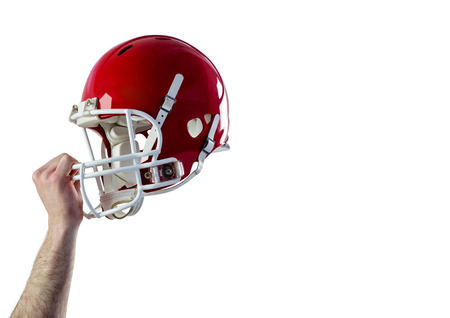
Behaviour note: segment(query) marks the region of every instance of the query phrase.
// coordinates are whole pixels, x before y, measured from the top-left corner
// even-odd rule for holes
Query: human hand
[[[66,228],[71,227],[78,227],[83,219],[83,203],[79,181],[73,181],[71,177],[79,172],[72,170],[72,165],[78,161],[67,154],[61,154],[56,157],[34,172],[33,179],[39,195],[47,211],[49,219],[49,228],[61,226]]]

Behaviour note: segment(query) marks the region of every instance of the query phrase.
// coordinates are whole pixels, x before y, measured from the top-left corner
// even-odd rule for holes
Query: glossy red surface
[[[205,114],[211,114],[212,119],[218,113],[221,117],[220,122],[214,138],[216,148],[227,143],[229,121],[228,114],[228,101],[225,86],[219,73],[210,60],[198,50],[187,43],[173,37],[152,35],[136,38],[116,46],[110,50],[96,63],[87,80],[82,96],[82,100],[98,97],[100,109],[133,109],[144,111],[155,119],[176,73],[182,74],[184,79],[171,112],[162,126],[163,143],[159,159],[170,157],[175,157],[183,163],[185,174],[183,178],[188,175],[202,148],[212,122],[206,123]],[[196,138],[191,137],[187,128],[187,123],[193,118],[198,118],[202,121],[204,129]]]

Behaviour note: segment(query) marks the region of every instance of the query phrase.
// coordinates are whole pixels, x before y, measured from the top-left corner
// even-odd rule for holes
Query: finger
[[[43,166],[36,170],[33,176],[33,178],[35,178],[45,173],[52,173],[56,168],[60,159],[64,154],[61,154],[57,156],[50,160],[45,164]]]
[[[72,171],[71,169],[70,176],[71,178],[74,177],[74,176],[79,174],[80,170],[78,169],[73,169]]]
[[[77,192],[77,193],[81,194],[81,188],[80,181],[74,181],[74,186]]]
[[[63,154],[60,159],[58,163],[56,168],[55,173],[62,177],[65,176],[70,176],[72,172],[73,171],[72,166],[78,162],[76,159],[67,154]]]

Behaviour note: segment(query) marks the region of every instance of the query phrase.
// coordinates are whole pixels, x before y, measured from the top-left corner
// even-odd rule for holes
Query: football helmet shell
[[[81,171],[74,179],[80,180],[83,195],[90,212],[84,214],[88,217],[99,217],[120,218],[137,213],[141,205],[143,196],[165,192],[176,188],[190,180],[201,171],[204,159],[213,151],[227,149],[229,120],[228,113],[228,97],[222,78],[213,63],[200,51],[184,41],[169,36],[153,35],[133,39],[116,46],[103,55],[90,72],[83,91],[81,102],[72,109],[70,120],[83,128],[92,160],[73,166]],[[94,208],[86,192],[85,182],[89,179],[95,179],[100,193],[100,205]],[[102,139],[102,159],[95,159],[86,129],[94,130]],[[141,148],[135,139],[138,133],[145,137],[145,145]]]

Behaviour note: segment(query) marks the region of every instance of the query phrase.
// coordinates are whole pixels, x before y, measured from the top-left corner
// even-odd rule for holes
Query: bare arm
[[[36,318],[45,317],[65,317],[75,256],[75,248],[78,229],[82,219],[82,200],[78,184],[73,182],[71,178],[74,173],[70,168],[77,160],[65,154],[61,154],[33,173],[33,180],[42,201],[48,213],[48,232],[35,261],[31,274],[24,291],[11,317],[32,317]]]

